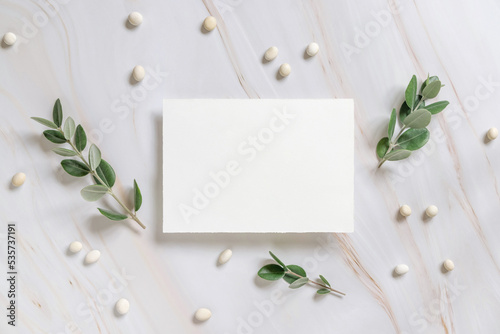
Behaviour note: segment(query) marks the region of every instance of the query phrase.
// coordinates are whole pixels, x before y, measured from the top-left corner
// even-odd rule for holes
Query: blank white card
[[[346,99],[290,100],[186,99],[182,100],[164,100],[163,121],[163,229],[164,233],[200,232],[352,232],[354,204],[353,184],[354,168],[353,164],[354,146],[353,101]]]

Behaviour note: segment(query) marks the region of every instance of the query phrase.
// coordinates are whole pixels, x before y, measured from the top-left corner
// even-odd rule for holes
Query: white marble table
[[[18,231],[18,333],[28,333],[404,333],[498,333],[500,326],[500,192],[500,142],[484,142],[487,128],[500,125],[497,100],[500,95],[500,7],[496,1],[367,1],[283,1],[217,0],[153,1],[1,0],[0,5],[0,35],[11,30],[19,36],[15,47],[0,47],[0,78],[1,228],[0,266],[6,268],[6,223],[16,222]],[[356,103],[355,192],[355,233],[344,235],[162,235],[161,140],[162,98],[354,98]],[[32,116],[50,117],[52,105],[59,96],[65,112],[85,127],[119,175],[116,187],[121,196],[129,195],[134,177],[141,184],[144,202],[140,215],[148,227],[144,232],[133,222],[111,222],[98,215],[95,204],[82,201],[78,190],[90,180],[71,178],[60,169],[60,157],[49,151],[54,146],[41,136],[42,127],[28,118]],[[429,73],[439,75],[445,85],[439,97],[451,101],[450,107],[431,121],[431,140],[425,149],[406,162],[388,163],[376,171],[375,145],[386,130],[390,109],[401,104],[403,91],[413,73],[421,79]],[[257,269],[268,260],[267,250],[274,250],[282,259],[304,266],[312,277],[323,274],[347,297],[316,296],[310,287],[292,291],[282,282],[267,282],[255,277]],[[146,67],[149,77],[146,85],[133,85],[130,80],[131,69],[139,63]],[[130,314],[117,318],[112,307],[121,296],[131,300]],[[205,35],[199,27],[209,12],[219,20],[218,29]],[[144,23],[136,29],[126,27],[127,13],[136,10],[144,14]],[[209,307],[214,314],[207,323],[195,323],[192,316],[198,307]],[[83,266],[84,252],[94,248],[102,251],[101,261],[91,266]],[[273,45],[280,47],[279,59],[266,65],[261,62],[264,51]],[[19,170],[28,174],[27,182],[19,189],[10,188],[10,177]],[[229,246],[235,254],[228,264],[216,267],[217,254]],[[322,49],[315,58],[304,59],[304,47],[314,39]],[[290,62],[293,73],[283,81],[275,77],[280,62]],[[85,251],[73,256],[66,254],[69,242],[82,239]],[[431,220],[422,219],[424,210],[430,203],[439,206],[439,215]],[[406,262],[411,271],[401,278],[392,277],[393,267]],[[408,203],[415,213],[406,220],[396,214],[402,203]],[[455,271],[443,274],[440,265],[448,257],[456,263]],[[0,281],[0,304],[7,305],[7,285],[3,275]]]

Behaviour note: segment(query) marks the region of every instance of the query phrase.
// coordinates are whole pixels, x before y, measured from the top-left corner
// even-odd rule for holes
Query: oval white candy
[[[291,68],[289,64],[287,63],[285,63],[281,65],[279,69],[279,74],[283,77],[287,77],[291,72]]]
[[[201,308],[197,310],[195,314],[195,319],[201,322],[203,321],[207,321],[212,315],[211,311],[209,309],[205,308]]]
[[[319,45],[317,43],[313,42],[307,46],[306,51],[307,55],[311,57],[315,56],[319,51]]]
[[[69,246],[69,251],[73,253],[76,253],[80,251],[83,247],[82,243],[78,241],[73,241]]]
[[[277,47],[273,46],[266,50],[266,51],[264,55],[265,60],[270,61],[274,60],[277,56],[279,51]]]
[[[401,206],[399,211],[402,216],[407,217],[411,215],[412,211],[410,207],[411,206],[409,206],[405,204]]]
[[[21,172],[22,173],[17,173],[13,176],[11,181],[13,186],[18,187],[24,184],[25,180],[26,180],[26,176],[25,174]]]
[[[14,33],[10,32],[8,32],[4,35],[3,39],[4,43],[9,46],[11,46],[16,42],[17,38],[17,37]]]
[[[219,264],[224,264],[228,262],[232,256],[232,250],[230,249],[225,249],[220,255],[218,261]]]
[[[435,217],[438,213],[438,208],[434,205],[430,205],[426,210],[426,215],[430,218]]]
[[[452,260],[448,259],[443,262],[443,267],[448,271],[452,271],[455,267],[455,266]]]
[[[398,275],[402,275],[406,274],[409,270],[409,267],[405,264],[400,264],[396,266],[394,272]]]
[[[488,130],[487,135],[488,139],[493,140],[497,138],[498,136],[498,129],[493,127]]]
[[[101,255],[100,251],[98,250],[92,250],[87,254],[85,258],[85,262],[86,264],[90,264],[94,263],[98,261]]]
[[[122,298],[118,300],[115,305],[115,309],[118,314],[123,315],[128,313],[130,309],[130,304],[128,300],[124,298]]]
[[[145,75],[145,70],[142,66],[138,65],[134,67],[132,74],[134,79],[138,82],[142,81],[144,79]]]
[[[137,12],[133,12],[129,14],[128,19],[129,23],[134,26],[138,26],[139,25],[143,22],[143,18],[142,14],[141,14]]]
[[[205,30],[210,31],[214,30],[217,24],[217,22],[216,18],[212,16],[207,16],[209,17],[206,17],[203,23],[203,26]]]

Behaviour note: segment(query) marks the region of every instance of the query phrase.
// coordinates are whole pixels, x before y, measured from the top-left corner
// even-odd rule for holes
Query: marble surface
[[[215,0],[155,1],[0,0],[0,34],[11,30],[19,36],[15,47],[0,47],[0,144],[2,185],[0,189],[0,265],[5,268],[6,223],[17,222],[19,259],[18,333],[497,333],[500,326],[500,204],[500,142],[485,142],[485,132],[492,126],[500,127],[497,99],[500,93],[500,7],[497,1],[366,0],[360,1],[284,1]],[[162,235],[161,142],[162,98],[213,98],[353,98],[355,102],[355,232],[351,234],[259,235],[231,234]],[[139,215],[148,227],[144,232],[133,222],[111,222],[97,215],[96,204],[83,201],[78,191],[90,181],[69,177],[60,169],[60,157],[49,151],[54,146],[41,136],[42,126],[28,119],[32,116],[49,117],[55,98],[61,98],[65,112],[84,126],[118,174],[116,189],[120,196],[129,196],[134,177],[142,188],[144,203]],[[428,72],[440,76],[445,86],[439,96],[452,104],[432,121],[430,143],[412,159],[376,168],[375,144],[385,132],[391,108],[401,105],[403,91],[412,74],[424,79]],[[316,296],[311,286],[292,291],[282,282],[266,282],[256,278],[256,270],[268,260],[267,250],[272,250],[287,262],[302,265],[313,278],[322,273],[338,289],[347,293],[347,297]],[[130,78],[134,65],[143,64],[148,76],[144,84],[134,85]],[[131,313],[119,318],[112,306],[121,297],[131,300]],[[203,19],[210,13],[219,20],[218,28],[209,34],[200,30]],[[83,266],[83,257],[91,248],[102,251],[101,260],[93,266]],[[125,21],[131,10],[144,14],[144,24],[132,30]],[[214,316],[204,324],[192,320],[198,307],[210,307]],[[271,63],[262,63],[263,52],[274,44],[280,49],[279,57]],[[21,170],[29,177],[20,189],[10,187],[10,177]],[[220,251],[231,247],[234,257],[224,266],[215,265]],[[320,45],[320,52],[315,58],[304,58],[305,47],[313,40]],[[285,61],[291,64],[292,74],[284,80],[277,80],[278,66]],[[70,241],[81,240],[85,250],[73,257],[66,253]],[[422,214],[430,203],[439,206],[439,215],[430,221]],[[400,278],[391,273],[399,262],[408,264],[411,272]],[[398,207],[407,202],[415,213],[406,220],[398,216]],[[441,263],[449,257],[457,265],[453,272],[443,273]],[[0,279],[0,304],[7,304],[6,280]],[[104,200],[99,206],[114,206]]]

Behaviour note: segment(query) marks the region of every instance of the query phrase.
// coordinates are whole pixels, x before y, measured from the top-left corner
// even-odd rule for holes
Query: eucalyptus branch
[[[430,137],[430,132],[426,128],[429,124],[431,120],[431,116],[444,110],[449,103],[448,101],[440,101],[426,106],[424,101],[437,97],[442,86],[441,82],[437,76],[428,77],[422,84],[420,89],[420,93],[417,94],[417,80],[414,74],[405,92],[405,100],[402,105],[399,112],[399,118],[403,126],[393,140],[393,138],[396,122],[396,108],[392,110],[388,128],[388,136],[381,139],[378,143],[376,149],[377,154],[380,159],[379,168],[387,161],[395,161],[404,159],[409,157],[412,151],[422,148],[428,141]]]
[[[137,216],[136,213],[140,208],[142,204],[142,195],[136,181],[134,179],[134,208],[130,210],[116,195],[112,189],[116,179],[116,175],[111,165],[101,158],[101,153],[97,146],[93,144],[89,147],[88,162],[82,153],[87,144],[87,137],[81,125],[75,126],[74,120],[69,116],[62,126],[63,117],[62,108],[59,98],[54,105],[53,114],[53,121],[37,117],[31,117],[36,121],[54,130],[47,130],[43,132],[44,136],[50,141],[57,144],[62,144],[66,143],[70,145],[72,149],[60,148],[54,148],[53,151],[61,156],[70,157],[77,156],[81,161],[70,159],[66,159],[61,162],[63,169],[69,174],[76,177],[82,177],[90,174],[93,178],[96,184],[85,187],[81,190],[81,194],[84,199],[88,201],[96,201],[107,194],[114,198],[119,205],[126,211],[127,215],[109,210],[98,208],[99,212],[109,219],[117,221],[123,220],[129,218],[135,220],[142,228],[146,228]]]
[[[305,271],[302,267],[295,265],[286,265],[270,251],[269,253],[271,256],[278,264],[270,264],[263,267],[258,271],[258,276],[266,280],[275,281],[283,278],[289,284],[289,288],[296,289],[308,284],[313,284],[318,286],[321,288],[315,293],[320,294],[327,294],[331,292],[344,296],[346,294],[334,289],[333,289],[327,279],[320,274],[319,277],[322,283],[317,282],[309,279]]]

